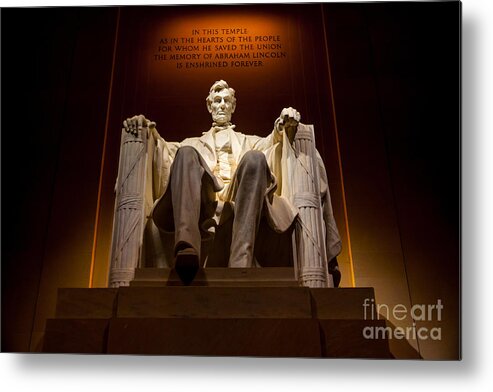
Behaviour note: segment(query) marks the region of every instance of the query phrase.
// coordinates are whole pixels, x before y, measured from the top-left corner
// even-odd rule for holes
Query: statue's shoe
[[[176,255],[175,265],[175,269],[180,279],[185,285],[189,285],[194,279],[199,268],[199,257],[196,251],[192,248],[184,248],[186,249],[179,250]]]

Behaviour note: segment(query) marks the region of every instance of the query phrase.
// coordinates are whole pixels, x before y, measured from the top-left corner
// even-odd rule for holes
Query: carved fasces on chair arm
[[[152,202],[147,203],[148,187],[149,182],[147,173],[149,165],[149,150],[152,145],[149,141],[151,129],[155,128],[155,124],[148,120],[142,114],[126,119],[123,124],[118,174],[115,197],[115,201],[110,272],[109,283],[111,287],[123,286],[128,285],[139,262],[141,257],[143,229],[145,224],[146,206]]]
[[[296,235],[296,264],[298,272],[297,276],[301,285],[309,287],[333,287],[333,282],[328,273],[325,240],[325,228],[322,211],[322,207],[319,164],[315,147],[315,138],[313,126],[299,124],[294,140],[294,149],[296,153],[296,165],[294,165],[293,179],[292,200],[298,209],[298,217],[295,231]]]

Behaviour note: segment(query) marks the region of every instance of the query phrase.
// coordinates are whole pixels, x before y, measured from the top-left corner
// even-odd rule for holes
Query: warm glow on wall
[[[291,60],[296,57],[296,47],[293,43],[291,20],[271,14],[264,14],[257,12],[243,12],[223,10],[215,13],[193,13],[184,17],[177,16],[158,23],[150,29],[145,38],[145,56],[148,62],[149,76],[161,88],[173,88],[173,83],[183,79],[212,81],[218,79],[248,79],[263,84],[273,77],[288,80]]]

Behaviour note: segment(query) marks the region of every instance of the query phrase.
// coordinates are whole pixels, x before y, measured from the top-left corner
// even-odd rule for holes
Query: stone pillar
[[[122,132],[118,176],[115,190],[116,194],[110,262],[109,287],[128,286],[134,275],[135,269],[138,265],[141,258],[143,238],[143,232],[145,221],[145,203],[148,132],[148,127],[138,129],[137,134],[133,134],[123,129]]]
[[[325,243],[325,228],[323,220],[320,190],[320,183],[319,170],[315,146],[313,126],[300,124],[294,140],[294,146],[297,156],[297,161],[294,178],[294,195],[293,199],[294,203],[299,210],[299,216],[297,220],[295,231],[295,268],[300,285],[310,287],[333,287],[332,277],[328,274],[327,257]]]

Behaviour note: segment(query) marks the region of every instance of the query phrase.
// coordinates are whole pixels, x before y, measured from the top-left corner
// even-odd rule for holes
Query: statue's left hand
[[[279,123],[281,130],[284,130],[290,142],[292,143],[296,134],[298,125],[301,117],[299,112],[295,109],[291,107],[285,108],[281,111],[279,118]]]

